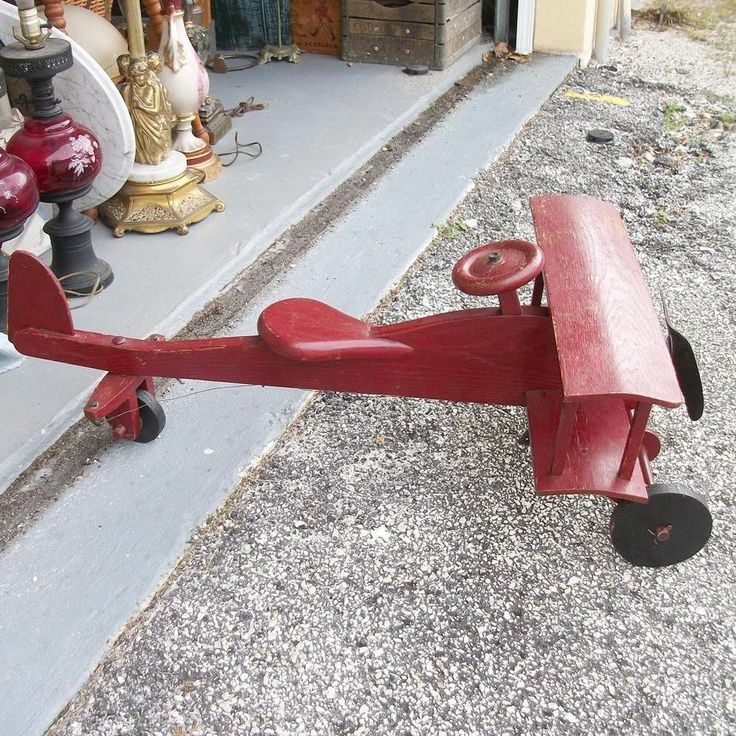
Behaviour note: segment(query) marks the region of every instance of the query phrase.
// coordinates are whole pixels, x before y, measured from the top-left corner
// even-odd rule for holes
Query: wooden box
[[[291,0],[291,22],[293,42],[299,46],[303,51],[340,56],[342,37],[341,25],[342,15],[341,0]]]
[[[343,35],[342,58],[346,60],[398,65],[426,65],[435,70],[445,69],[478,41],[481,33],[482,0],[391,0],[343,0]]]

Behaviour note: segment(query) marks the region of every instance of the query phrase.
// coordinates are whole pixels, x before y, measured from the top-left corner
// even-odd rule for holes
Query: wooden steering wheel
[[[469,252],[456,262],[452,274],[453,282],[457,288],[467,294],[479,296],[498,296],[502,312],[508,314],[520,314],[521,310],[516,290],[537,277],[541,272],[544,262],[542,250],[534,243],[523,240],[504,240],[483,245]]]

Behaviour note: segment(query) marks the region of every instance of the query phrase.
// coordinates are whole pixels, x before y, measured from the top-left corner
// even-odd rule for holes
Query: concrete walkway
[[[169,426],[161,438],[151,445],[118,444],[89,466],[64,496],[0,556],[0,657],[0,728],[4,736],[41,734],[98,663],[108,643],[145,602],[176,561],[196,527],[225,500],[236,481],[280,435],[304,401],[307,393],[247,387],[213,391],[206,385],[187,383],[175,386],[165,398]],[[292,68],[273,64],[258,73],[269,76],[261,87],[244,75],[242,88],[221,90],[226,107],[250,96],[271,101],[268,118],[257,112],[238,122],[246,131],[241,137],[260,140],[271,155],[233,168],[209,187],[229,204],[227,214],[211,216],[187,237],[126,235],[121,242],[98,238],[98,252],[116,267],[116,285],[77,316],[79,326],[113,332],[142,334],[173,331],[269,243],[460,75],[462,66],[442,74],[440,85],[403,76],[394,68],[340,65],[341,93],[338,105],[315,105],[326,86],[322,73],[332,61],[317,58],[305,61],[298,71],[303,85],[295,85]],[[250,304],[232,334],[252,332],[260,309],[269,301],[294,294],[317,297],[357,316],[369,311],[407,268],[468,189],[473,177],[494,159],[573,68],[572,58],[538,56],[495,82],[479,87],[392,170],[255,304]],[[95,375],[84,370],[35,362],[9,374],[3,401],[22,395],[22,377],[37,395],[23,441],[7,447],[11,454],[1,470],[6,481],[70,422]],[[45,405],[58,393],[52,413]],[[128,272],[114,258],[126,257]]]

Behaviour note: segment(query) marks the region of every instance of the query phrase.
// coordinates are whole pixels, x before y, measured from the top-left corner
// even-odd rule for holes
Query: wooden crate
[[[435,70],[445,69],[478,41],[481,33],[481,0],[448,0],[391,2],[374,0],[343,0],[343,33],[342,56],[343,60],[399,65],[426,65]]]

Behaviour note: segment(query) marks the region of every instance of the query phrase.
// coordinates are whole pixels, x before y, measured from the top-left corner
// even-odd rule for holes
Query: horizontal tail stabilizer
[[[8,335],[12,342],[14,333],[30,328],[46,330],[62,334],[74,334],[74,329],[70,309],[61,285],[50,269],[32,254],[24,251],[16,251],[10,257],[8,291]]]

